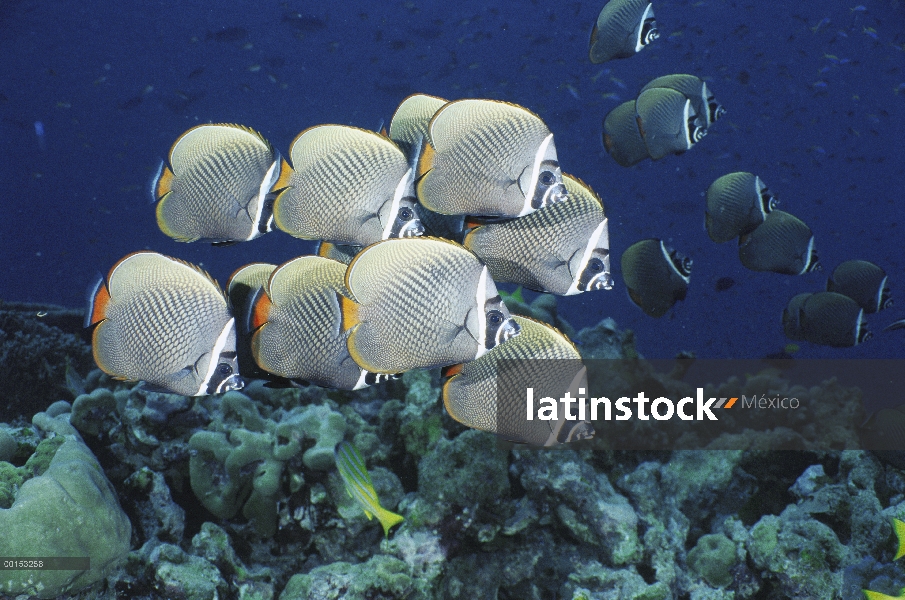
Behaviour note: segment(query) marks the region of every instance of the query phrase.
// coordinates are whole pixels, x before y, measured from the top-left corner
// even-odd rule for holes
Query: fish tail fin
[[[893,526],[898,542],[898,548],[894,560],[897,560],[903,556],[905,556],[905,522],[895,518],[893,520]]]
[[[403,516],[380,507],[375,516],[378,518],[383,528],[385,535],[385,539],[388,535],[391,528],[405,520]]]
[[[105,319],[107,305],[109,304],[110,299],[110,295],[102,275],[98,273],[94,282],[88,290],[87,299],[87,308],[84,323],[84,327],[88,328],[96,324]]]

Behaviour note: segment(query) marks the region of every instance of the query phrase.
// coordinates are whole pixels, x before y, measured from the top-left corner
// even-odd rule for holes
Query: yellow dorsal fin
[[[418,158],[415,178],[419,179],[432,169],[435,155],[435,151],[432,144],[426,138],[423,142],[421,152]]]
[[[272,303],[267,293],[262,291],[257,299],[251,309],[250,324],[250,330],[254,331],[261,327],[268,321],[270,310]]]
[[[86,320],[86,325],[89,326],[97,324],[106,318],[106,310],[111,298],[105,282],[102,278],[98,283],[98,288],[89,300],[89,314]]]
[[[359,311],[360,305],[345,296],[341,294],[337,294],[340,305],[342,320],[342,331],[346,331],[353,328],[360,323]]]
[[[153,186],[155,195],[155,199],[159,200],[172,191],[172,185],[174,178],[174,173],[168,166],[164,165],[159,176]]]
[[[271,192],[278,192],[284,190],[289,187],[289,180],[293,170],[284,157],[280,157],[280,174],[276,182],[271,187]]]
[[[321,257],[328,258],[330,253],[335,249],[335,245],[330,242],[325,241],[321,241],[318,246],[316,254]]]

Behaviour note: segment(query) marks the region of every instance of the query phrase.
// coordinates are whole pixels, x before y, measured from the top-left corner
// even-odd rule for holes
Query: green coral
[[[222,418],[212,423],[208,430],[195,432],[188,442],[191,450],[189,469],[192,490],[205,507],[221,519],[232,519],[241,510],[260,536],[269,537],[276,532],[277,506],[281,492],[281,484],[286,464],[301,454],[301,462],[310,469],[328,470],[333,468],[333,448],[344,436],[346,428],[344,417],[325,405],[300,407],[284,413],[278,421],[263,417],[254,402],[242,393],[233,391],[221,398]],[[289,486],[298,491],[303,481],[300,473],[294,473]],[[305,440],[314,440],[314,445],[302,451]]]
[[[36,452],[19,472],[25,478],[30,475],[13,494],[14,500],[9,508],[0,508],[0,556],[58,556],[91,557],[90,570],[6,571],[0,583],[0,593],[11,595],[27,594],[46,599],[80,590],[106,577],[129,550],[131,525],[120,506],[115,492],[95,458],[65,417],[54,418],[45,413],[38,413],[33,420],[34,425],[57,436],[43,441]],[[4,472],[9,475],[10,467],[4,467]]]
[[[731,584],[733,580],[730,570],[737,562],[735,544],[723,534],[709,534],[701,537],[693,549],[688,553],[687,562],[691,571],[714,587],[725,587]]]
[[[90,393],[80,395],[74,400],[72,408],[71,424],[80,431],[96,437],[103,431],[109,430],[109,421],[116,412],[117,405],[116,398],[113,392],[105,388],[97,388]]]

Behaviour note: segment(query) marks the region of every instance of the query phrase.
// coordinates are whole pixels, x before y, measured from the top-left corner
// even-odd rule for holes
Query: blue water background
[[[905,317],[905,9],[890,0],[835,2],[654,2],[662,39],[632,58],[595,66],[587,60],[587,36],[603,2],[341,2],[341,8],[311,2],[75,2],[59,2],[7,1],[0,4],[0,216],[0,298],[80,306],[91,279],[131,251],[150,249],[201,264],[223,284],[234,269],[251,261],[281,262],[312,251],[313,245],[276,232],[256,241],[225,248],[176,243],[158,231],[144,188],[156,165],[183,130],[204,122],[235,122],[257,128],[285,154],[292,139],[308,126],[329,122],[375,129],[409,93],[422,92],[447,98],[482,97],[518,102],[538,113],[553,130],[563,170],[585,179],[603,198],[609,215],[615,289],[561,299],[560,312],[577,328],[609,316],[636,332],[639,351],[650,357],[668,357],[685,349],[707,357],[760,357],[784,348],[780,311],[795,293],[821,290],[832,267],[849,258],[872,260],[888,271],[897,306],[868,319],[877,337],[858,348],[838,350],[802,344],[801,357],[902,357],[905,332],[879,333],[888,322]],[[780,198],[782,208],[800,217],[813,228],[824,271],[797,277],[747,271],[739,264],[735,243],[713,244],[703,228],[704,192],[715,178],[738,169],[756,172]],[[668,73],[690,73],[703,77],[729,112],[691,152],[624,169],[607,156],[600,143],[601,118],[652,78]],[[695,260],[688,297],[663,319],[648,318],[627,298],[618,263],[623,249],[645,237],[660,237]],[[737,282],[725,292],[714,289],[721,276]],[[36,120],[44,123],[44,148],[34,128]]]

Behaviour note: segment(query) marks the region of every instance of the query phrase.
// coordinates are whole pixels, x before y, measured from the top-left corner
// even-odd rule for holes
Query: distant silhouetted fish
[[[137,107],[141,104],[143,100],[142,96],[138,95],[140,96],[135,96],[124,101],[119,104],[118,108],[122,110],[129,110]]]
[[[715,285],[715,290],[718,292],[726,291],[733,287],[737,282],[731,277],[726,276],[718,279]]]

